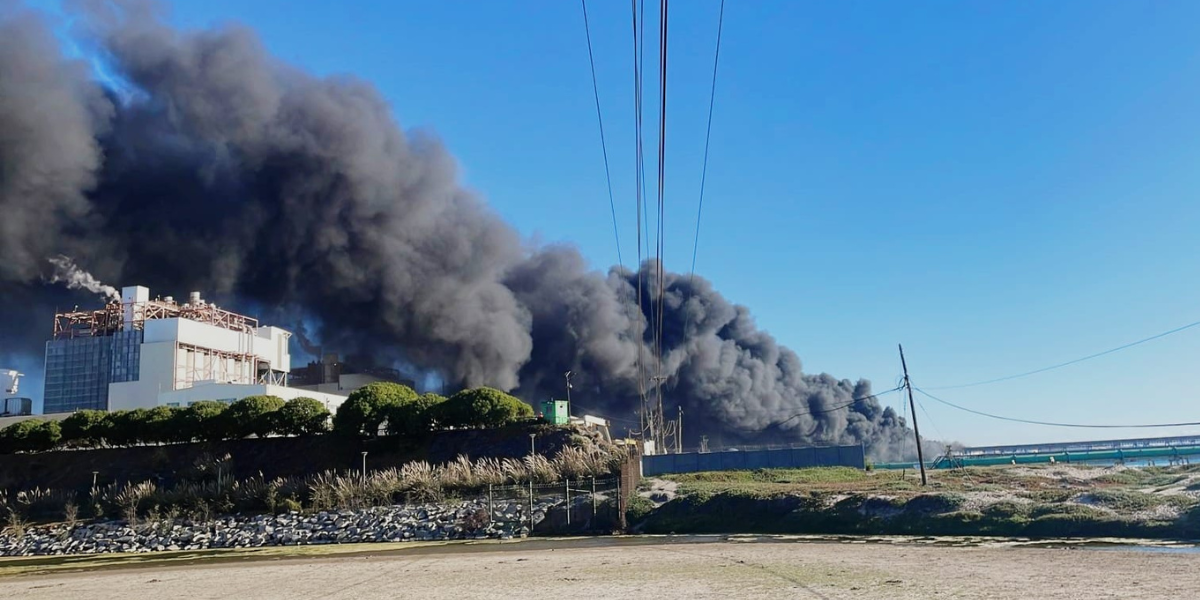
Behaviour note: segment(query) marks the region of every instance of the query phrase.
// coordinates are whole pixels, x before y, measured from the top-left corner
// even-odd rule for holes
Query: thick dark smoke
[[[564,371],[573,370],[576,404],[608,416],[631,419],[638,404],[639,355],[650,361],[648,320],[654,296],[645,284],[638,318],[637,280],[652,281],[658,265],[646,262],[637,274],[618,267],[605,274],[592,270],[572,247],[530,248],[457,180],[455,161],[433,136],[403,132],[375,88],[352,77],[317,78],[271,58],[252,31],[235,26],[195,32],[173,31],[156,18],[154,5],[99,1],[77,6],[77,36],[120,81],[121,93],[96,81],[84,64],[64,59],[43,23],[9,3],[3,5],[0,27],[0,292],[13,311],[0,312],[1,353],[40,354],[52,310],[91,299],[48,284],[58,255],[70,256],[106,284],[144,284],[159,292],[180,294],[194,289],[282,324],[310,322],[314,344],[348,353],[367,353],[429,372],[461,385],[490,385],[514,391],[531,402],[562,394]],[[663,334],[666,406],[683,405],[688,445],[707,434],[713,444],[791,441],[866,443],[880,457],[899,447],[906,431],[897,414],[868,399],[847,410],[820,412],[870,393],[870,384],[802,373],[800,358],[755,326],[746,308],[729,304],[706,280],[667,273]]]

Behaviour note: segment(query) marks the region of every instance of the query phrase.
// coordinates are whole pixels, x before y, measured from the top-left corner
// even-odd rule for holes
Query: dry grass
[[[307,476],[267,479],[260,476],[237,480],[219,475],[231,471],[227,456],[202,458],[192,468],[189,479],[163,489],[149,481],[99,486],[90,491],[85,505],[89,517],[98,519],[117,515],[132,523],[147,515],[176,514],[205,521],[213,515],[234,512],[275,512],[300,509],[322,510],[363,508],[403,501],[422,502],[443,500],[447,495],[480,492],[491,486],[523,484],[527,482],[548,483],[590,476],[607,477],[624,458],[622,448],[589,444],[581,447],[566,447],[553,457],[535,455],[518,458],[484,458],[473,461],[464,455],[441,465],[418,461],[371,473],[326,471]],[[33,489],[10,495],[0,491],[0,514],[11,515],[10,523],[58,520],[68,513],[80,516],[73,492]]]

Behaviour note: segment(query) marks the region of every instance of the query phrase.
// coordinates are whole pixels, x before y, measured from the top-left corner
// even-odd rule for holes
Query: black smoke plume
[[[8,0],[0,8],[0,293],[10,310],[0,313],[0,360],[40,355],[54,309],[94,299],[50,284],[59,255],[71,257],[105,284],[141,284],[168,294],[194,290],[281,324],[311,322],[315,343],[347,353],[364,353],[438,375],[455,385],[495,385],[534,402],[563,392],[563,373],[572,370],[576,405],[613,418],[632,420],[639,401],[639,355],[650,364],[650,308],[658,296],[643,284],[639,317],[638,280],[654,281],[657,264],[595,272],[572,246],[530,247],[457,180],[456,163],[433,135],[401,130],[379,93],[367,83],[349,76],[317,78],[270,57],[252,31],[236,26],[181,32],[163,25],[153,4],[97,1],[75,4],[75,36],[119,83],[99,83],[85,64],[64,58],[44,23]],[[668,415],[682,404],[689,447],[705,434],[715,444],[758,442],[866,443],[876,456],[892,454],[907,431],[895,412],[868,398],[844,410],[828,410],[870,394],[870,384],[803,373],[798,356],[756,327],[746,308],[728,303],[706,280],[665,273],[662,370]]]

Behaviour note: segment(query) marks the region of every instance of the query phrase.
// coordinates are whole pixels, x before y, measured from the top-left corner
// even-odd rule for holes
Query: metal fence
[[[517,531],[524,529],[529,535],[542,535],[585,532],[611,531],[621,527],[622,486],[619,478],[604,479],[580,478],[551,483],[498,486],[490,486],[480,494],[486,498],[490,519],[494,522],[506,525],[508,530]]]
[[[865,469],[865,453],[862,445],[844,446],[793,448],[742,451],[734,450],[716,452],[651,455],[642,457],[642,476],[649,476],[672,473],[684,473],[706,471],[746,470],[765,468],[797,468],[831,466],[842,466]]]

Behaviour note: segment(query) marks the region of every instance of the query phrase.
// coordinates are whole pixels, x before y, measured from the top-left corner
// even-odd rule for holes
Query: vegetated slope
[[[470,457],[518,457],[530,454],[530,433],[537,435],[534,443],[538,454],[553,455],[579,433],[572,429],[533,425],[484,430],[457,430],[432,433],[425,437],[389,436],[371,440],[352,439],[331,435],[232,440],[216,442],[0,455],[0,489],[13,490],[40,488],[84,490],[92,485],[94,471],[98,483],[151,481],[168,485],[192,472],[198,464],[222,464],[223,475],[240,479],[260,475],[266,478],[311,474],[329,470],[359,470],[362,465],[362,452],[367,452],[367,466],[372,470],[396,467],[413,460],[425,460],[435,463],[452,460],[461,454]]]
[[[914,473],[861,471],[840,468],[703,473],[669,476],[676,484],[674,498],[667,499],[661,492],[646,491],[631,509],[631,523],[646,533],[770,533],[1027,536],[1032,537],[1095,536],[1172,538],[1200,538],[1200,467],[1134,469],[1064,467],[984,468],[932,472],[930,485],[923,489]],[[649,486],[661,491],[663,484]]]

